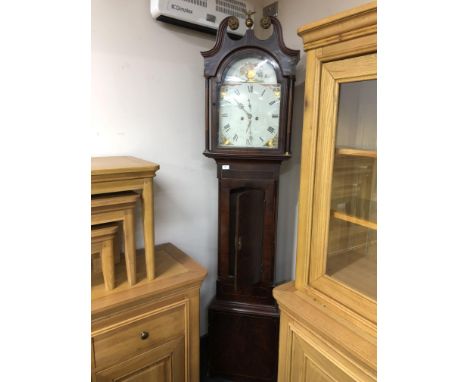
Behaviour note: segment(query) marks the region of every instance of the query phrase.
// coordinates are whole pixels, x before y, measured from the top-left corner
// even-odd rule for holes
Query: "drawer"
[[[142,353],[167,342],[174,338],[186,335],[186,315],[188,307],[188,299],[180,302],[148,312],[139,316],[93,333],[94,362],[97,369],[117,363]]]
[[[99,371],[93,375],[95,382],[140,382],[144,381],[149,382],[182,382],[186,381],[185,376],[186,369],[185,364],[185,340],[183,337],[168,342],[160,346],[134,357],[112,366]]]

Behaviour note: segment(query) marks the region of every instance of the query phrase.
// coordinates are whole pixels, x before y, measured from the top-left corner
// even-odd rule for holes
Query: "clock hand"
[[[234,101],[236,102],[238,107],[247,114],[247,115],[250,121],[251,117],[252,119],[252,114],[251,114],[245,110],[245,108],[243,104],[236,100]]]
[[[251,144],[251,143],[253,139],[252,135],[251,128],[252,119],[249,119],[248,125],[246,130],[247,136],[248,134],[248,138],[247,143],[250,144]]]
[[[246,143],[249,145],[251,145],[253,140],[252,132],[251,131],[251,127],[252,119],[249,119],[248,125],[246,131],[246,132],[248,136]]]

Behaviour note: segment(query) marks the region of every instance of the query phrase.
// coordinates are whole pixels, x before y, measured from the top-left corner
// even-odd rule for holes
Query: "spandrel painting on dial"
[[[218,142],[219,146],[244,147],[274,149],[278,148],[278,136],[280,117],[281,87],[278,82],[276,72],[272,61],[267,58],[247,57],[233,62],[227,69],[222,84],[219,88],[219,127]]]

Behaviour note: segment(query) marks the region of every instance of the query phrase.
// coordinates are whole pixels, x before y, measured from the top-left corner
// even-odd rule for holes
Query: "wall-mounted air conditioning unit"
[[[201,31],[215,34],[221,21],[226,17],[232,15],[237,17],[240,22],[239,28],[235,31],[229,31],[237,35],[244,35],[246,28],[244,21],[246,17],[246,11],[255,11],[255,7],[251,1],[237,0],[151,0],[151,13],[154,19]]]

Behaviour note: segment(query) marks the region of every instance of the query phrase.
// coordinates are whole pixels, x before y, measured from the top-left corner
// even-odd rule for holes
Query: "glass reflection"
[[[277,79],[275,70],[269,59],[262,59],[251,57],[247,58],[241,59],[233,63],[226,75],[224,82],[229,83],[235,83],[252,82],[268,84],[277,84]]]
[[[326,273],[339,281],[376,300],[377,296],[377,179],[376,122],[377,80],[343,83],[340,87],[336,139],[333,172],[329,234]]]

